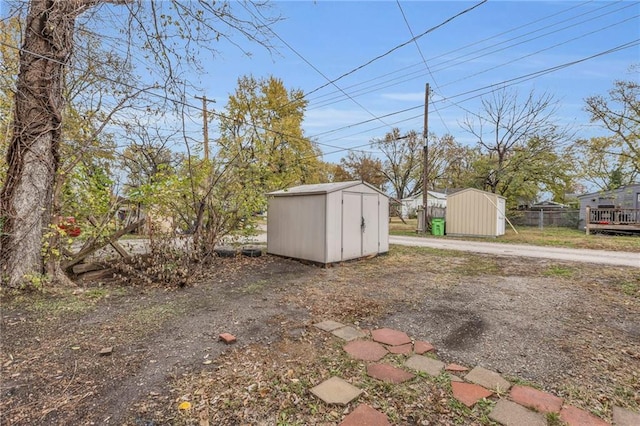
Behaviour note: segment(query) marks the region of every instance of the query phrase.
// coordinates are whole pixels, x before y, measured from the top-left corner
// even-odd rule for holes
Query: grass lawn
[[[472,238],[478,241],[537,245],[573,248],[594,249],[618,251],[640,252],[640,235],[625,236],[601,234],[586,235],[584,231],[576,229],[560,227],[549,227],[542,229],[535,227],[516,227],[517,233],[509,226],[505,235],[495,238]],[[398,217],[392,217],[390,225],[390,235],[422,236],[426,238],[441,238],[464,239],[463,237],[435,237],[431,235],[424,235],[416,233],[417,219],[407,219],[405,224]]]

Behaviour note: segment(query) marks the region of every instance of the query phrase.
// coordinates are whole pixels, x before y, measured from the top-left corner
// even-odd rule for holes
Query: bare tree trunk
[[[59,163],[59,150],[61,135],[61,113],[63,106],[63,94],[64,68],[71,55],[75,18],[85,4],[79,1],[31,0],[27,18],[24,41],[20,54],[20,67],[15,98],[14,130],[7,155],[8,169],[7,178],[0,193],[0,217],[2,228],[0,239],[0,253],[2,284],[16,288],[25,282],[25,276],[42,274],[44,270],[42,251],[42,242],[50,222],[52,190]]]

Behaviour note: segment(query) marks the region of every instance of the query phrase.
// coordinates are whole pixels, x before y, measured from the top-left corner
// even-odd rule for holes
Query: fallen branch
[[[119,239],[124,235],[129,233],[141,226],[145,221],[145,219],[140,219],[139,221],[135,222],[120,230],[105,239],[98,241],[96,241],[87,247],[82,249],[77,253],[73,255],[73,258],[69,260],[62,265],[63,269],[67,270],[80,262],[88,256],[98,250],[117,241]]]

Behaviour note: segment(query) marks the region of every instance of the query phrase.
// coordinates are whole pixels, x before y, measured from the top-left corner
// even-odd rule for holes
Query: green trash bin
[[[442,236],[446,233],[444,233],[445,225],[445,220],[442,218],[433,218],[432,221],[431,225],[432,235],[437,236]]]

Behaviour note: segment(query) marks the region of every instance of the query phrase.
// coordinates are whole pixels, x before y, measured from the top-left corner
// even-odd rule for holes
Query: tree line
[[[428,145],[428,187],[435,190],[472,187],[498,193],[514,203],[533,201],[540,192],[551,192],[555,201],[564,201],[565,193],[579,191],[582,181],[606,190],[636,181],[640,172],[638,137],[640,115],[638,81],[616,80],[608,93],[587,98],[584,105],[592,122],[602,126],[606,136],[584,140],[577,139],[573,130],[557,122],[558,101],[550,93],[521,93],[501,88],[482,100],[481,109],[462,118],[459,125],[475,142],[463,145],[451,135],[429,134],[426,142],[418,130],[403,132],[397,128],[370,141],[371,151],[348,151],[338,164],[324,162],[318,144],[302,131],[307,104],[303,91],[289,88],[277,77],[241,76],[222,110],[208,115],[215,132],[211,158],[203,158],[203,136],[194,136],[185,124],[195,116],[186,96],[190,83],[179,78],[182,64],[198,62],[197,49],[206,49],[215,54],[214,41],[236,34],[271,50],[263,20],[244,19],[226,3],[138,2],[123,0],[71,0],[67,2],[19,1],[14,17],[1,21],[0,159],[0,253],[2,286],[29,287],[47,280],[66,283],[70,267],[126,230],[145,227],[148,233],[189,234],[188,256],[201,261],[211,256],[221,238],[253,230],[255,213],[266,209],[266,192],[301,184],[362,179],[401,199],[418,194],[422,190],[424,145]],[[98,18],[91,13],[97,5],[127,9],[128,25],[123,31],[133,49],[135,39],[145,40],[138,48],[155,67],[156,81],[139,77],[131,53],[106,48],[88,24]],[[82,232],[80,249],[72,250],[70,225],[63,222],[71,216]],[[268,5],[252,4],[264,18]]]

